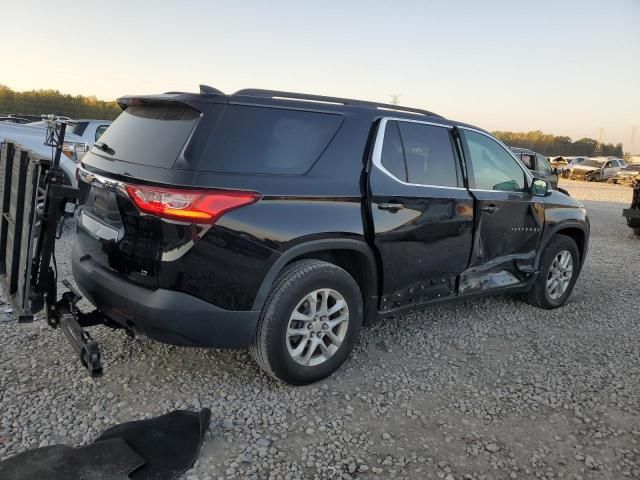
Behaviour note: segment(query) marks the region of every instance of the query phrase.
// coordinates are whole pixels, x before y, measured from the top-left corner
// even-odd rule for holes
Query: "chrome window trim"
[[[372,163],[376,168],[396,182],[406,186],[428,188],[432,188],[451,190],[458,190],[467,191],[467,189],[463,187],[456,187],[435,185],[421,184],[406,182],[398,178],[390,172],[383,166],[381,161],[384,135],[386,130],[386,126],[389,121],[397,121],[402,122],[423,124],[433,126],[450,129],[455,128],[451,125],[442,124],[434,122],[394,117],[383,117],[377,132],[372,155]]]
[[[528,193],[526,191],[508,190],[496,190],[480,189],[470,188],[469,191],[472,192],[486,192],[493,193],[497,192],[513,194],[524,194]]]
[[[515,155],[505,144],[498,139],[491,135],[487,133],[477,129],[471,127],[463,126],[458,126],[458,128],[475,132],[483,135],[489,138],[495,142],[505,150],[513,158],[524,173],[529,182],[525,187],[529,187],[533,179],[533,177],[530,171]],[[502,191],[500,190],[491,190],[494,191]]]

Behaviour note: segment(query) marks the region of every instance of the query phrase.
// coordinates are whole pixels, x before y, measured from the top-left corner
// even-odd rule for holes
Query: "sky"
[[[196,91],[202,82],[229,93],[248,87],[292,91],[388,102],[398,93],[400,104],[428,109],[444,116],[492,130],[539,131],[576,138],[598,138],[602,128],[604,143],[623,143],[625,152],[631,150],[631,127],[637,126],[633,153],[640,153],[640,0],[544,0],[526,1],[478,0],[437,1],[431,0],[215,1],[211,0],[153,1],[4,0],[2,7],[2,38],[0,45],[0,83],[19,91],[52,87],[65,93],[91,95],[110,100],[126,94],[145,94],[179,90]]]

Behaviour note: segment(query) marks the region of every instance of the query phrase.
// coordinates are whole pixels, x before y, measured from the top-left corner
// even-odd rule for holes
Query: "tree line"
[[[53,113],[74,118],[88,118],[113,119],[122,111],[115,101],[105,101],[99,100],[94,96],[88,96],[64,94],[56,90],[34,90],[22,92],[17,92],[4,85],[0,85],[0,114],[14,114],[37,115]],[[570,137],[547,134],[538,131],[522,132],[498,131],[492,133],[508,146],[528,148],[547,156],[556,155],[576,156],[580,155],[589,156],[598,155],[623,157],[622,144],[599,144],[596,140],[589,138],[582,138],[574,142]],[[396,102],[399,95],[393,95]]]
[[[84,118],[113,119],[122,111],[115,101],[105,101],[99,100],[94,96],[88,96],[64,94],[56,90],[36,90],[21,92],[17,92],[4,85],[0,85],[0,114],[27,115],[55,114],[72,118]]]
[[[542,131],[521,132],[497,131],[492,133],[508,146],[527,148],[547,156],[594,156],[598,155],[623,157],[623,147],[622,143],[615,144],[599,144],[598,141],[590,138],[583,138],[573,141],[569,136],[557,136],[543,133]]]

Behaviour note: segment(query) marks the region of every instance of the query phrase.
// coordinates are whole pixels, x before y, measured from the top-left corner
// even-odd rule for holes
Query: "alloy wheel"
[[[304,366],[315,366],[324,363],[336,353],[345,339],[349,325],[349,311],[347,303],[344,298],[338,291],[326,288],[316,290],[305,296],[297,305],[290,317],[286,333],[286,341],[288,353],[295,362]]]
[[[566,250],[561,250],[554,258],[549,269],[547,276],[546,288],[550,298],[554,300],[558,299],[566,292],[573,275],[573,259],[570,252]]]

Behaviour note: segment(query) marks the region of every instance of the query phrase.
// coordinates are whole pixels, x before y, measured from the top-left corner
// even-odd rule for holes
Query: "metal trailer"
[[[101,376],[102,368],[98,345],[83,327],[105,324],[105,319],[98,310],[86,313],[79,310],[76,305],[82,296],[67,282],[62,282],[68,290],[58,298],[57,283],[57,272],[54,247],[64,219],[74,214],[79,188],[64,185],[64,175],[59,165],[67,122],[50,119],[46,144],[56,148],[52,159],[43,157],[9,140],[0,145],[0,280],[16,313],[19,322],[33,322],[35,314],[45,309],[48,324],[63,331],[91,376]]]

